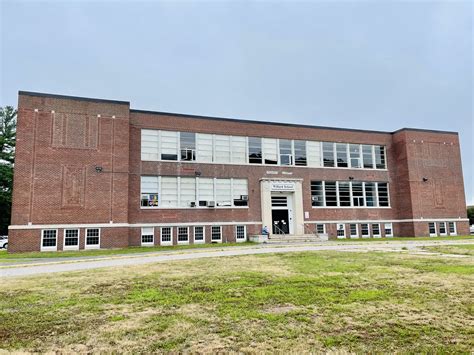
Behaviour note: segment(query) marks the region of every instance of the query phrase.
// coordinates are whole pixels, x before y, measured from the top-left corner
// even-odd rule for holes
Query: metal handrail
[[[286,236],[286,233],[280,228],[276,225],[274,223],[273,227],[274,227],[281,233],[277,235],[280,235]],[[274,235],[273,233],[270,235]],[[270,239],[270,236],[269,237]]]

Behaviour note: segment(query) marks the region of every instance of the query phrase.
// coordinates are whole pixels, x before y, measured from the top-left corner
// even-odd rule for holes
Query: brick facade
[[[12,215],[9,237],[9,250],[13,252],[40,250],[41,229],[53,228],[58,230],[57,250],[62,250],[64,228],[80,228],[80,248],[84,247],[85,227],[100,227],[100,248],[140,245],[141,226],[154,226],[155,244],[160,244],[160,225],[173,225],[174,245],[177,237],[176,227],[182,224],[205,225],[206,242],[210,242],[212,224],[222,225],[222,241],[235,241],[235,225],[247,222],[247,234],[257,234],[262,227],[262,210],[260,184],[261,178],[286,179],[303,179],[303,210],[308,213],[304,221],[328,221],[326,228],[330,238],[335,238],[337,221],[344,223],[366,221],[392,222],[395,236],[428,236],[428,222],[455,221],[458,235],[468,234],[458,133],[408,129],[392,132],[381,132],[279,124],[131,110],[128,102],[78,98],[44,94],[19,92],[18,120]],[[187,162],[141,161],[141,128],[175,131],[351,143],[385,145],[388,165],[386,170],[349,169],[215,164]],[[202,176],[224,178],[248,178],[249,207],[241,209],[140,209],[140,177],[144,175],[195,176],[197,170]],[[346,180],[350,178],[362,181],[388,181],[390,190],[390,208],[311,208],[310,180]],[[193,239],[190,227],[190,244]]]

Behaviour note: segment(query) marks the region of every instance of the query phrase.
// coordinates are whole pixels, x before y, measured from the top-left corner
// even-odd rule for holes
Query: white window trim
[[[204,226],[194,226],[193,229],[193,243],[196,244],[204,244],[205,242],[206,227]],[[195,238],[196,234],[195,231],[197,227],[201,227],[203,231],[203,239],[201,240],[196,240]]]
[[[379,223],[370,223],[370,233],[373,238],[381,238],[382,234],[381,228],[381,224]],[[379,234],[374,234],[373,229],[373,225],[378,225],[378,228]]]
[[[80,229],[78,228],[67,228],[63,230],[63,250],[79,250],[80,240]],[[66,246],[66,231],[70,231],[68,230],[77,230],[78,232],[78,241],[77,246]]]
[[[222,226],[220,225],[213,225],[215,226],[211,226],[210,233],[211,233],[210,235],[211,237],[210,242],[213,243],[222,243]],[[212,228],[214,227],[219,227],[220,229],[220,239],[218,240],[213,240],[212,237]]]
[[[385,237],[391,237],[389,238],[393,237],[393,223],[389,222],[385,222],[387,223],[384,223],[384,231]],[[390,225],[390,229],[391,233],[389,234],[385,234],[385,225]]]
[[[174,227],[160,227],[160,246],[169,246],[173,245],[173,233]],[[162,232],[164,228],[169,228],[170,230],[170,241],[163,242],[162,236],[163,238],[163,234]]]
[[[439,223],[438,228],[440,237],[441,236],[447,236],[448,234],[448,227],[446,222],[439,222],[438,225]],[[445,228],[444,227],[445,231],[444,233],[441,233],[441,224],[444,224]]]
[[[186,245],[190,243],[190,239],[189,232],[190,232],[189,227],[185,226],[178,226],[177,229],[177,244],[180,245]],[[187,240],[185,241],[179,241],[179,228],[185,228],[187,231]]]
[[[315,226],[315,233],[318,234],[326,235],[327,234],[326,231],[326,224],[324,223],[316,223]],[[318,233],[317,228],[318,225],[322,225],[323,227],[323,233]]]
[[[346,231],[345,224],[339,223],[337,223],[336,234],[337,239],[346,239]],[[340,236],[339,237],[338,232],[339,230],[343,230],[344,231],[344,235]],[[341,226],[343,226],[343,228],[341,229],[338,228]]]
[[[247,226],[245,225],[236,225],[235,228],[235,239],[237,243],[242,242],[246,242],[247,240]],[[244,233],[245,237],[242,239],[238,239],[237,236],[237,227],[244,227]]]
[[[45,229],[41,230],[41,234],[40,249],[42,251],[57,251],[58,245],[58,229],[48,228],[49,229]],[[56,234],[56,244],[55,246],[43,247],[43,242],[44,232],[47,230],[54,230]]]
[[[84,241],[85,249],[100,249],[101,241],[101,228],[87,228],[85,231],[85,239]],[[91,229],[97,229],[98,231],[98,239],[99,241],[97,245],[95,244],[87,244],[87,235],[89,230],[93,230]]]
[[[453,221],[454,222],[448,222],[448,228],[447,230],[450,236],[457,236],[457,223]],[[452,234],[450,231],[449,227],[449,223],[453,223],[454,228],[454,232]]]
[[[355,223],[350,223],[349,226],[349,234],[351,239],[358,239],[359,237],[359,224]],[[356,234],[354,235],[352,235],[351,229],[351,225],[355,225],[356,227]]]
[[[429,234],[430,237],[437,237],[438,235],[437,223],[435,222],[428,222],[428,226]],[[430,224],[433,224],[434,226],[435,232],[433,233],[430,232]]]
[[[153,230],[153,234],[152,232],[153,238],[152,242],[148,242],[144,243],[143,240],[143,235],[149,235],[144,233],[144,229],[146,229],[151,228],[149,227],[142,227],[141,230],[141,236],[140,234],[141,242],[141,246],[154,246],[155,236],[155,231],[154,227],[151,227]]]
[[[371,224],[369,223],[362,223],[360,224],[361,232],[361,238],[370,238],[371,234]],[[367,230],[368,234],[366,235],[365,236],[362,232],[362,226],[363,224],[367,225]]]

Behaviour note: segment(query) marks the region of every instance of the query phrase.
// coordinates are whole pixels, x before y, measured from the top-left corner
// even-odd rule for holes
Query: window
[[[198,162],[209,163],[213,162],[213,136],[210,134],[204,134],[198,133],[197,135],[196,133],[197,147],[197,160]]]
[[[53,251],[57,250],[57,230],[53,229],[46,229],[41,231],[41,251]]]
[[[393,237],[393,234],[392,223],[384,223],[384,231],[385,237]]]
[[[231,180],[229,179],[217,179],[215,180],[216,186],[216,200],[217,206],[232,206],[231,185]]]
[[[456,223],[454,222],[448,222],[449,235],[453,236],[457,235]]]
[[[447,235],[446,224],[445,222],[440,222],[439,225],[439,231],[440,235]]]
[[[306,141],[300,140],[295,140],[294,143],[295,161],[295,165],[298,166],[306,166],[307,164],[306,143]]]
[[[234,206],[248,206],[248,180],[246,179],[233,179],[232,184],[233,182],[233,200]]]
[[[428,225],[429,229],[429,235],[432,236],[437,236],[436,223],[432,222],[431,221]]]
[[[178,244],[188,244],[189,242],[189,228],[187,227],[178,227],[178,229],[177,240]]]
[[[159,190],[158,177],[154,176],[141,176],[141,207],[159,207]]]
[[[242,242],[246,241],[246,226],[244,225],[240,225],[236,226],[236,241],[238,242]]]
[[[309,141],[306,142],[307,154],[307,162],[308,166],[315,167],[321,167],[322,158],[321,153],[321,142]]]
[[[272,207],[286,207],[288,203],[287,200],[287,196],[271,196],[271,199]]]
[[[365,182],[364,185],[365,185],[365,189],[366,203],[367,207],[376,207],[377,205],[376,191],[376,187],[375,183],[371,182]]]
[[[339,206],[344,207],[349,207],[351,206],[350,193],[350,183],[348,182],[338,182],[339,198]]]
[[[75,250],[79,249],[79,229],[65,229],[64,232],[64,242],[63,249],[66,250]]]
[[[263,138],[263,153],[264,163],[274,165],[278,164],[277,139],[265,138]]]
[[[249,163],[252,164],[262,164],[262,143],[261,138],[253,137],[249,137],[248,140],[248,149]]]
[[[292,141],[290,140],[280,139],[279,142],[280,163],[280,165],[293,165],[292,143]]]
[[[316,232],[318,235],[321,234],[326,234],[325,228],[325,224],[316,224]]]
[[[376,168],[379,169],[384,169],[386,168],[385,157],[385,147],[383,146],[375,146],[374,148],[375,152],[375,156]]]
[[[353,238],[358,238],[358,228],[357,224],[350,224],[350,237]]]
[[[233,136],[231,140],[232,150],[232,162],[235,164],[246,164],[247,162],[247,149],[246,144],[247,140],[246,137]]]
[[[196,205],[196,179],[191,177],[181,177],[179,180],[180,201],[179,206],[182,207],[191,207]]]
[[[170,227],[161,227],[160,233],[161,241],[160,240],[160,245],[172,245],[173,243],[172,232],[172,228]]]
[[[98,228],[92,228],[90,229],[86,229],[86,233],[85,248],[88,249],[96,249],[100,247],[100,229]]]
[[[361,234],[362,238],[368,238],[370,235],[369,228],[369,224],[365,223],[364,223],[362,224],[361,225]]]
[[[212,226],[211,229],[211,242],[221,242],[222,238],[222,227],[220,226]]]
[[[195,226],[194,229],[194,243],[196,244],[205,242],[205,228],[202,226]]]
[[[361,157],[361,152],[360,145],[356,144],[350,144],[349,147],[350,154],[350,158],[351,168],[362,168]]]
[[[159,130],[151,130],[141,129],[141,160],[150,161],[155,161],[159,160]]]
[[[337,163],[337,167],[348,167],[347,147],[347,144],[341,143],[337,143],[336,145]]]
[[[352,192],[353,206],[358,207],[356,206],[360,207],[365,205],[364,200],[363,187],[363,183],[361,182],[352,182]]]
[[[225,164],[231,163],[231,155],[230,140],[230,136],[220,135],[215,135],[214,138],[214,162],[217,163],[227,163]]]
[[[340,239],[344,239],[345,237],[345,228],[344,224],[337,224],[337,238]]]
[[[323,182],[321,181],[312,181],[311,184],[311,196],[312,206],[319,207],[324,206],[324,197]]]
[[[141,245],[144,246],[150,246],[154,245],[154,228],[152,227],[145,227],[141,228]]]
[[[324,142],[323,143],[323,159],[324,167],[334,167],[335,165],[334,152],[334,143]]]
[[[165,207],[178,207],[178,181],[177,177],[171,177],[161,176],[161,195],[160,206]]]
[[[373,153],[373,146],[369,145],[362,145],[363,163],[364,168],[370,168],[370,169],[374,168]]]
[[[178,136],[179,132],[164,131],[160,131],[161,135],[161,160],[170,160],[174,161],[178,160]]]
[[[378,186],[378,191],[379,207],[387,207],[389,206],[388,189],[388,184],[386,183],[380,183],[379,181]]]
[[[199,178],[198,182],[199,196],[198,206],[207,206],[207,202],[210,201],[214,201],[214,179],[210,178]]]
[[[187,132],[180,132],[180,145],[181,157],[181,161],[195,161],[196,159],[196,135],[195,133]]]
[[[325,187],[325,198],[326,206],[332,207],[334,206],[338,206],[337,197],[336,182],[332,181],[326,181],[324,185]]]
[[[374,223],[372,225],[371,223],[372,231],[372,236],[375,238],[379,238],[381,237],[380,228],[380,224]]]

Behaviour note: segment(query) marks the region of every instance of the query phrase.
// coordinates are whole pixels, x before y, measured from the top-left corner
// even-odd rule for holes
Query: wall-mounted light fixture
[[[428,180],[428,178],[424,177],[422,179],[423,182],[427,182]]]
[[[354,180],[354,177],[353,176],[349,176],[349,180]]]
[[[95,166],[95,169],[96,173],[101,173],[103,171],[103,167],[99,166]]]
[[[202,173],[200,171],[196,170],[195,172],[195,176],[201,176]]]

